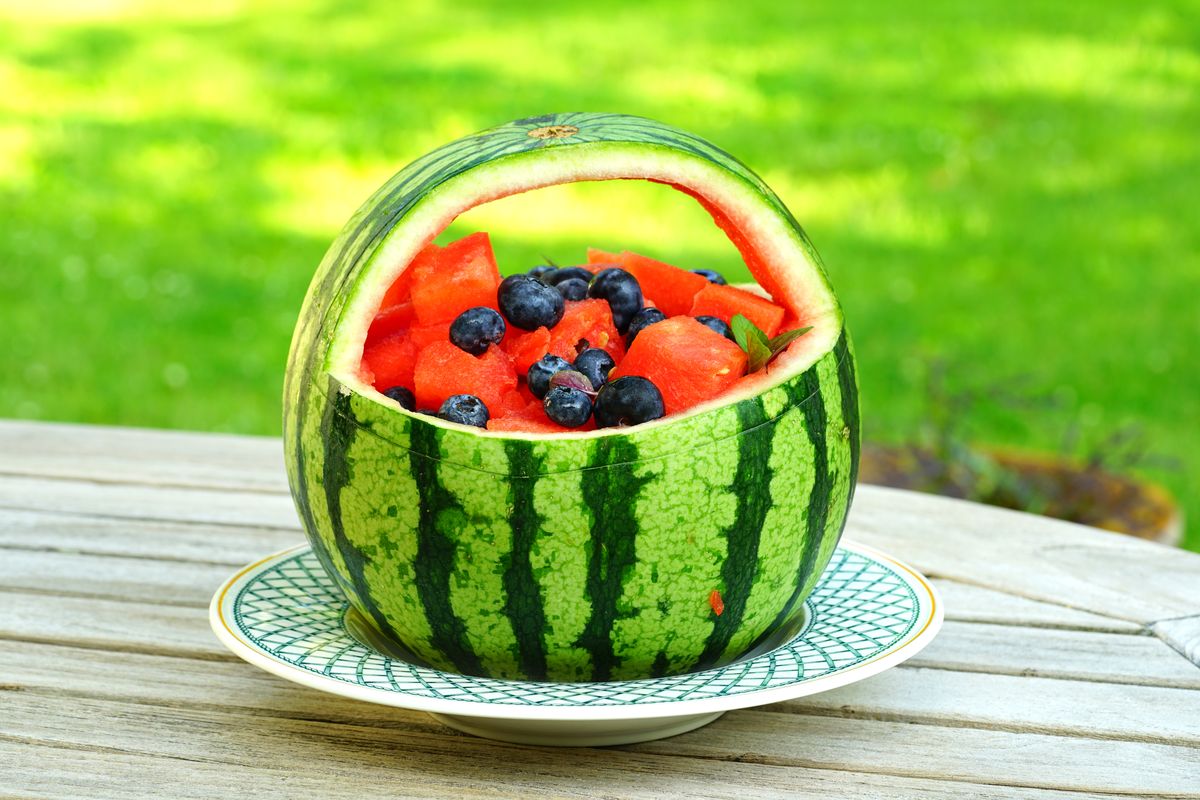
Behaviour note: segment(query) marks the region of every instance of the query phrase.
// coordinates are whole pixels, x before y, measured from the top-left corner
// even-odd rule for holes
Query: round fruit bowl
[[[605,681],[678,674],[726,664],[800,622],[806,600],[837,546],[852,494],[859,455],[859,415],[854,363],[839,307],[810,242],[780,200],[747,167],[703,140],[650,120],[607,114],[561,114],[513,122],[449,144],[407,166],[369,200],[338,237],[313,280],[293,340],[285,390],[285,448],[291,489],[315,554],[358,613],[413,660],[437,669],[503,679]],[[808,333],[790,344],[771,365],[718,398],[644,424],[570,433],[492,432],[408,411],[376,390],[361,368],[368,329],[388,289],[457,214],[500,197],[573,180],[643,179],[669,184],[700,201],[736,245],[759,284]]]

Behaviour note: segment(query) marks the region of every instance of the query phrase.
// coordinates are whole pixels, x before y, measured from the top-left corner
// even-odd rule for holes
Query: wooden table
[[[206,607],[213,589],[239,565],[302,540],[284,478],[280,443],[274,439],[0,422],[0,796],[9,797],[484,797],[699,797],[1074,798],[1082,796],[1200,796],[1200,557],[1077,526],[946,499],[863,486],[855,502],[847,535],[906,559],[934,578],[945,599],[948,620],[938,639],[912,662],[854,686],[777,705],[732,712],[708,727],[675,738],[620,748],[563,750],[502,744],[459,734],[418,713],[344,700],[284,682],[238,660],[220,646],[207,626]]]

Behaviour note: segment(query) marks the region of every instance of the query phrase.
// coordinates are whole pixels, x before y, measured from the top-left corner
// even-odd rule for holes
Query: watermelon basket
[[[859,460],[859,407],[854,361],[841,310],[814,249],[791,213],[759,177],[729,154],[693,135],[652,120],[615,114],[565,113],[515,121],[447,144],[403,168],[361,207],[336,239],[314,276],[293,336],[284,392],[284,439],[289,482],[304,529],[320,562],[360,618],[409,660],[441,670],[500,679],[571,681],[627,680],[692,672],[729,664],[800,626],[805,602],[836,549],[852,497]],[[364,346],[387,293],[454,218],[481,203],[555,184],[601,180],[646,180],[670,185],[699,202],[734,243],[762,292],[809,332],[792,342],[766,369],[746,377],[721,396],[641,425],[569,431],[475,429],[404,409],[384,395],[364,371]]]

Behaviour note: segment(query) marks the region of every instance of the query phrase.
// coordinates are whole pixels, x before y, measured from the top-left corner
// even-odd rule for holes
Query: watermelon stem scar
[[[350,219],[315,272],[293,336],[284,391],[284,442],[289,481],[301,521],[321,562],[358,612],[383,635],[435,668],[512,680],[619,680],[700,670],[732,662],[774,633],[799,623],[805,599],[834,553],[852,497],[859,459],[860,422],[854,357],[840,307],[811,242],[787,208],[756,174],[728,153],[694,135],[646,118],[572,111],[516,121],[465,137],[422,156],[389,179]],[[443,229],[469,208],[506,196],[566,182],[632,179],[668,184],[699,202],[735,245],[758,284],[796,327],[812,326],[770,364],[726,393],[676,414],[626,428],[544,433],[470,428],[406,410],[377,390],[361,371],[368,330],[388,291]]]

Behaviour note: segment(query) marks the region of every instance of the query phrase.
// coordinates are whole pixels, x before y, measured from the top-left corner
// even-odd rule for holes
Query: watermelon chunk
[[[618,362],[624,355],[623,341],[613,322],[611,311],[607,301],[593,298],[579,301],[567,301],[563,319],[550,332],[551,337],[548,352],[572,362],[583,348],[582,343],[587,342],[587,346],[605,349]]]
[[[513,360],[515,369],[519,375],[525,375],[531,366],[549,351],[551,336],[550,329],[541,326],[533,331],[526,332],[514,327],[509,327],[501,346],[510,356]]]
[[[411,301],[411,291],[414,281],[414,276],[417,270],[429,270],[436,264],[442,248],[431,242],[422,249],[414,258],[407,268],[399,275],[386,292],[380,306],[381,313],[394,306]]]
[[[785,315],[783,308],[760,296],[736,287],[707,283],[697,294],[690,310],[690,316],[710,315],[729,323],[733,316],[740,313],[765,332],[768,337],[773,337],[778,334]]]
[[[414,372],[414,392],[418,408],[437,409],[449,397],[456,394],[471,394],[479,397],[488,408],[490,413],[495,413],[504,407],[503,396],[517,388],[517,378],[511,359],[500,348],[492,347],[482,356],[477,357],[465,352],[448,341],[439,341],[422,348],[417,357]]]
[[[638,280],[644,295],[653,297],[659,309],[669,316],[688,315],[691,311],[695,296],[710,284],[703,276],[626,250],[620,256],[621,266]]]
[[[366,371],[370,373],[370,382],[380,392],[395,386],[412,387],[418,348],[407,332],[402,330],[367,345],[364,349],[363,363]]]
[[[449,342],[449,336],[450,322],[443,322],[434,324],[414,327],[408,332],[418,350],[422,350],[426,347],[436,342]]]
[[[739,346],[690,317],[679,316],[651,325],[640,332],[623,360],[617,364],[610,376],[610,380],[627,375],[637,375],[648,379],[655,384],[663,395],[665,410],[668,415],[680,412],[712,399],[725,392],[743,376],[747,367],[747,356]]]
[[[417,259],[406,272],[412,272],[411,296],[417,320],[423,325],[452,321],[462,312],[469,308],[483,306],[497,309],[497,290],[501,280],[487,232],[480,232],[465,237],[443,248],[436,258]]]
[[[411,301],[404,301],[386,308],[376,315],[370,326],[367,336],[367,343],[380,340],[393,334],[408,329],[414,320],[414,311]]]

